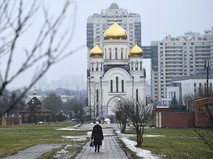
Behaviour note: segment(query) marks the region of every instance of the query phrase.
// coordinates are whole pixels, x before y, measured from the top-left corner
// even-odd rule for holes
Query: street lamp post
[[[89,83],[89,91],[88,98],[89,102],[88,100],[89,108],[89,114],[90,112],[89,116],[90,120],[91,120],[91,88],[90,77],[88,77]]]
[[[134,100],[134,76],[130,76],[132,77],[132,97]]]
[[[89,102],[89,107],[90,119],[91,121],[92,115],[92,110],[91,106],[92,108],[91,97],[92,97],[91,94],[91,79],[95,78],[93,76],[89,76],[91,77],[88,77],[89,83],[89,100],[88,104]]]
[[[103,96],[102,89],[102,77],[100,77],[101,91],[101,96],[100,100],[101,108],[101,116],[103,119],[103,104],[102,106],[103,103],[102,102],[103,98],[102,100]]]

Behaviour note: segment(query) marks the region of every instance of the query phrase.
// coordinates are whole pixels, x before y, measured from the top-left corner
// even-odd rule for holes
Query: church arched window
[[[98,104],[99,100],[99,92],[97,88],[96,90],[96,101]]]
[[[138,68],[138,61],[136,61],[135,65],[135,69],[137,72]]]
[[[142,61],[140,61],[140,70],[142,70]]]
[[[133,70],[133,60],[130,65],[131,65],[131,70]]]
[[[116,92],[119,92],[118,79],[118,77],[116,77]]]
[[[99,64],[100,63],[96,62],[96,71],[98,71],[98,68]]]
[[[113,80],[110,80],[110,92],[113,92]]]
[[[94,67],[92,62],[91,65],[91,70],[94,71]]]
[[[140,101],[138,99],[138,89],[136,89],[136,102]]]
[[[103,62],[101,62],[101,66],[99,67],[101,67],[100,69],[102,72],[103,68]]]
[[[121,48],[121,59],[123,59],[123,48]]]
[[[117,48],[115,48],[115,59],[117,60],[118,59],[118,55]]]
[[[122,80],[121,83],[122,92],[124,92],[124,80]]]
[[[112,59],[112,55],[111,48],[109,48],[109,59],[111,60]]]

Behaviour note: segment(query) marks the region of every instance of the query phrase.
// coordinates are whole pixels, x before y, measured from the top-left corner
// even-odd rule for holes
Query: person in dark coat
[[[103,134],[102,128],[99,124],[98,122],[93,128],[92,134],[91,138],[92,138],[93,141],[94,139],[95,153],[98,149],[98,152],[100,152],[100,147],[102,144],[102,140],[104,139]]]

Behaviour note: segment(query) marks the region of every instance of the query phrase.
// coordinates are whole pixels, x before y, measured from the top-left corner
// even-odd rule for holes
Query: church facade
[[[143,67],[143,63],[142,58],[143,54],[143,50],[135,43],[129,51],[128,37],[127,33],[115,20],[114,23],[105,31],[104,36],[104,48],[100,48],[97,42],[94,47],[90,50],[90,54],[88,58],[89,64],[87,71],[88,78],[87,81],[88,105],[90,113],[90,117],[97,118],[108,117],[112,115],[115,115],[113,110],[120,100],[124,98],[132,98],[137,101],[141,101],[145,103],[146,99],[145,90],[145,83],[146,73]]]

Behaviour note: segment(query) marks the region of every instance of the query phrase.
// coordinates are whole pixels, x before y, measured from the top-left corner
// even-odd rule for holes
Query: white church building
[[[117,105],[119,100],[122,100],[122,98],[132,98],[137,101],[142,101],[145,105],[146,100],[145,89],[145,83],[146,73],[143,67],[143,50],[135,43],[129,51],[128,37],[127,33],[116,21],[104,32],[104,48],[100,48],[97,42],[92,50],[91,48],[88,60],[89,65],[88,72],[87,88],[88,94],[88,106],[90,110],[90,114],[92,118],[97,118],[108,117],[114,115],[113,108]]]

